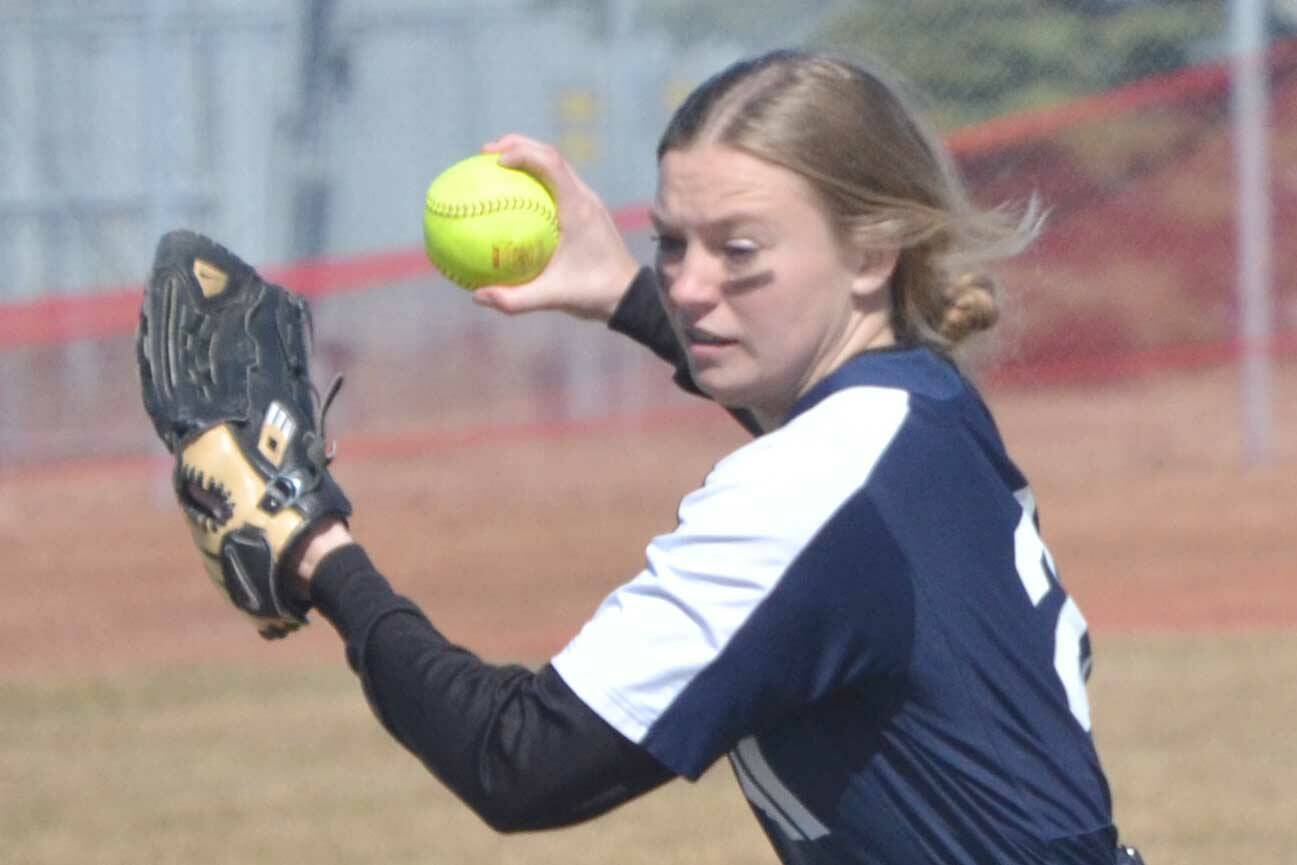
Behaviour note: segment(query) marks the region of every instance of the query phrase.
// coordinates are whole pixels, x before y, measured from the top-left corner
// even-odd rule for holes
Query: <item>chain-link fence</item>
[[[339,413],[340,429],[390,435],[407,428],[577,417],[677,404],[658,369],[635,350],[545,315],[501,324],[434,275],[418,251],[422,194],[432,175],[498,133],[516,129],[554,142],[626,220],[627,231],[646,254],[642,209],[654,185],[653,146],[666,118],[688,89],[735,57],[776,45],[811,45],[881,59],[922,91],[979,197],[989,203],[1038,195],[1052,214],[1039,244],[1005,271],[1011,311],[990,381],[1105,381],[1134,372],[1227,363],[1240,356],[1242,149],[1246,128],[1261,128],[1261,241],[1248,255],[1263,258],[1267,319],[1259,354],[1273,360],[1291,356],[1297,323],[1297,272],[1266,249],[1292,247],[1297,203],[1297,60],[1285,3],[1264,7],[1262,99],[1243,114],[1234,42],[1243,3],[1181,2],[1022,0],[879,2],[592,0],[461,2],[50,2],[0,3],[0,457],[7,465],[38,459],[145,452],[152,444],[134,392],[130,339],[139,282],[160,231],[181,224],[208,232],[260,266],[300,262],[278,272],[285,282],[316,297],[322,376],[343,368],[354,381]]]

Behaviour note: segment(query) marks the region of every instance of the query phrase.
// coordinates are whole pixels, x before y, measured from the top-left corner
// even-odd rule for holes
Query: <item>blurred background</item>
[[[1274,0],[0,0],[0,860],[21,865],[201,863],[745,863],[774,861],[724,768],[576,830],[511,839],[492,836],[374,724],[327,625],[266,646],[207,585],[172,501],[167,461],[140,406],[132,336],[156,238],[175,226],[204,231],[312,302],[316,325],[315,380],[348,379],[328,422],[341,454],[333,470],[357,506],[355,526],[378,563],[451,637],[490,657],[538,664],[561,646],[610,588],[640,569],[645,540],[672,527],[677,500],[744,436],[716,407],[676,392],[660,362],[595,326],[544,313],[509,320],[479,308],[429,266],[420,245],[423,193],[436,173],[508,130],[553,141],[610,205],[634,249],[647,261],[656,138],[691,87],[737,58],[780,45],[825,48],[892,66],[921,94],[982,204],[1042,202],[1050,216],[1039,242],[1003,269],[1004,316],[974,367],[1011,448],[1033,484],[1051,551],[1095,636],[1092,704],[1122,828],[1153,864],[1297,863],[1291,780],[1297,776],[1297,538],[1297,47],[1297,2]]]
[[[0,453],[3,465],[151,448],[137,416],[108,409],[133,398],[127,341],[156,238],[173,226],[202,230],[317,302],[322,375],[341,365],[364,383],[339,409],[344,428],[382,430],[413,420],[500,419],[500,408],[554,417],[650,407],[675,395],[638,380],[642,358],[631,347],[565,339],[565,325],[541,317],[503,329],[439,280],[420,253],[422,193],[437,172],[502,132],[519,131],[553,142],[617,211],[629,236],[646,253],[644,207],[654,191],[654,143],[673,107],[704,77],[744,54],[782,45],[808,45],[884,61],[923,94],[983,203],[1020,202],[1035,194],[1052,211],[1045,239],[1007,273],[1010,317],[987,364],[1003,380],[1053,381],[1239,363],[1240,432],[1253,459],[1273,450],[1273,361],[1292,355],[1297,318],[1297,276],[1290,257],[1272,254],[1294,245],[1297,156],[1297,3],[1253,0],[918,0],[904,4],[823,0],[494,0],[429,2],[317,0],[84,0],[4,1],[0,8]],[[410,364],[447,373],[431,418],[390,368]],[[104,419],[88,439],[72,420],[87,416]]]

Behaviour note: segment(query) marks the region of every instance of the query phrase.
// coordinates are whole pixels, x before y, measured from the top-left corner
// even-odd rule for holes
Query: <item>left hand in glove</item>
[[[304,624],[311,605],[305,588],[284,565],[285,553],[317,523],[347,518],[352,506],[327,469],[330,461],[323,435],[323,417],[337,384],[321,404],[309,376],[312,324],[305,300],[284,288],[265,282],[250,266],[210,239],[188,231],[173,231],[161,238],[143,300],[136,338],[138,367],[144,405],[160,438],[175,458],[172,486],[209,576],[236,607],[249,616],[265,639],[281,638]]]

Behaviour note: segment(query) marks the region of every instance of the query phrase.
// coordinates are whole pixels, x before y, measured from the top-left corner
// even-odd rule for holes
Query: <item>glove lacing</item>
[[[328,467],[335,457],[337,448],[336,441],[326,444],[327,440],[325,423],[327,414],[344,382],[344,376],[339,373],[334,376],[322,400],[313,383],[311,387],[312,393],[320,407],[316,417],[316,428],[318,432],[314,433],[307,445],[307,457],[322,470]]]

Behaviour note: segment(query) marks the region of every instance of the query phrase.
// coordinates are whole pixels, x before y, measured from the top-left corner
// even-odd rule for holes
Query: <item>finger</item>
[[[471,298],[475,304],[510,315],[514,315],[546,308],[544,303],[532,292],[518,286],[484,286],[474,291]]]
[[[543,144],[538,140],[519,133],[507,133],[482,144],[482,152],[499,152],[510,149],[516,146],[539,145]]]
[[[560,203],[576,190],[576,177],[557,149],[550,145],[521,135],[512,134],[499,139],[499,147],[490,151],[499,154],[499,162],[502,166],[526,171],[539,179],[554,197]]]

